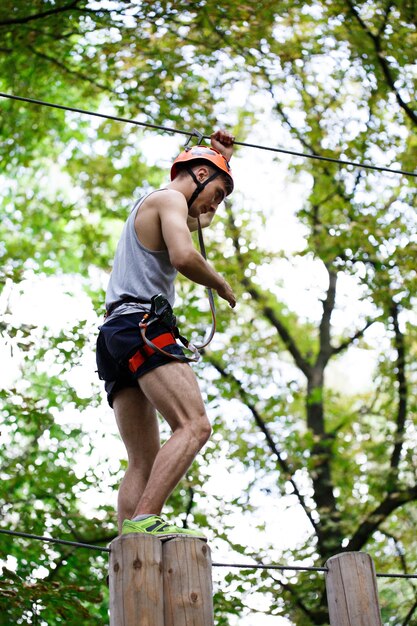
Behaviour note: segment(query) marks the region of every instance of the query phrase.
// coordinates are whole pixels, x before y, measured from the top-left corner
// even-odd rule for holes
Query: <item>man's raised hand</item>
[[[216,130],[211,136],[211,146],[220,152],[226,159],[228,162],[231,158],[233,153],[233,144],[235,139],[233,135],[227,131],[223,130]]]

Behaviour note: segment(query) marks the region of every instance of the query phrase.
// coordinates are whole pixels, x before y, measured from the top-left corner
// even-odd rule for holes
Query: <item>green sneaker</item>
[[[142,520],[137,521],[127,520],[129,519],[123,521],[122,530],[122,535],[130,533],[142,533],[152,535],[164,539],[178,537],[193,537],[206,540],[204,534],[199,531],[181,528],[166,522],[160,516],[153,515]]]

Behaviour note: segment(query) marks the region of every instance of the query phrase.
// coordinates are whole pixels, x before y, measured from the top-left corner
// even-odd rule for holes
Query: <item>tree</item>
[[[264,249],[262,242],[270,217],[246,200],[227,206],[227,220],[216,225],[209,248],[217,267],[228,275],[241,294],[237,317],[222,310],[217,344],[206,352],[202,372],[209,406],[215,418],[215,434],[200,463],[170,502],[173,512],[184,511],[213,529],[215,548],[227,543],[236,551],[259,560],[321,565],[335,552],[366,549],[375,559],[378,571],[415,570],[416,555],[412,528],[416,513],[414,366],[415,221],[413,179],[312,160],[292,159],[292,177],[306,186],[297,216],[306,236],[304,246],[289,259],[287,251]],[[412,3],[290,2],[265,2],[260,14],[251,3],[218,5],[208,0],[180,6],[170,2],[93,5],[81,1],[49,3],[39,1],[30,7],[9,7],[0,23],[4,34],[2,88],[92,109],[110,101],[117,112],[155,122],[209,129],[216,116],[235,125],[240,139],[260,117],[259,94],[285,130],[286,144],[297,151],[412,170],[415,159],[415,12]],[[9,141],[4,171],[3,226],[8,280],[17,283],[33,268],[36,273],[73,272],[86,277],[92,265],[107,269],[121,213],[147,178],[159,185],[161,173],[138,162],[136,133],[113,122],[97,125],[61,112],[44,113],[20,104],[6,102],[2,133]],[[78,479],[66,461],[66,498],[53,499],[63,472],[49,473],[59,455],[69,456],[80,435],[57,427],[54,410],[63,403],[83,404],[64,381],[69,359],[79,358],[88,328],[74,327],[69,347],[62,337],[38,337],[32,328],[16,328],[10,318],[3,330],[39,361],[52,347],[57,373],[25,371],[31,387],[4,392],[4,418],[16,457],[12,466],[5,456],[0,463],[4,476],[5,519],[18,527],[33,524],[35,506],[44,512],[36,516],[36,529],[51,530],[53,519],[71,519],[63,537],[107,541],[115,527],[80,514],[79,492],[96,477]],[[230,623],[253,607],[253,597],[263,597],[262,612],[283,615],[300,625],[327,624],[323,584],[308,572],[287,579],[269,571],[247,571],[225,578],[231,587],[216,594],[217,623]],[[372,382],[365,391],[333,388],[326,382],[334,362],[370,348],[376,356]],[[413,583],[392,581],[380,589],[384,623],[410,624],[417,606]],[[305,522],[302,537],[288,549],[278,547],[269,516],[280,504],[291,506]],[[79,602],[71,586],[65,587],[67,572],[76,564],[57,548],[43,563],[50,577],[64,587],[66,620],[76,619]],[[319,278],[304,306],[292,306],[282,285],[288,271],[317,274]],[[208,507],[202,497],[218,460],[233,473],[242,490],[237,497],[212,493]],[[201,292],[184,283],[179,294],[188,314],[179,321],[202,333]],[[17,575],[26,580],[35,574],[41,554],[34,548],[26,564],[19,544],[9,542],[6,553],[18,558]],[[78,196],[46,188],[45,177],[55,160]],[[48,624],[54,623],[53,598],[39,580],[39,612]],[[83,585],[97,566],[95,557],[77,554],[77,579]],[[246,85],[245,113],[226,109],[233,90]],[[263,539],[235,534],[236,513],[264,535]],[[85,624],[103,618],[106,609],[87,597]],[[30,472],[36,458],[53,484],[35,484]],[[8,599],[14,618],[30,624],[18,601]],[[56,449],[47,449],[42,437],[57,439]],[[13,581],[20,593],[25,586]]]
[[[379,567],[387,567],[384,549],[392,560],[393,551],[401,554],[402,566],[409,568],[415,563],[414,546],[401,544],[404,517],[415,515],[416,488],[413,455],[409,453],[415,434],[410,390],[414,382],[408,354],[415,340],[410,317],[415,289],[413,259],[415,251],[415,202],[410,181],[378,177],[359,171],[311,161],[301,165],[310,175],[311,192],[299,214],[308,231],[307,246],[300,253],[321,263],[328,281],[323,281],[322,312],[315,320],[304,311],[296,319],[277,295],[276,285],[268,291],[257,276],[258,259],[253,260],[247,244],[253,237],[236,224],[236,217],[229,211],[229,233],[233,243],[235,263],[226,262],[232,278],[239,277],[244,292],[251,296],[250,326],[245,330],[241,320],[235,331],[235,341],[245,347],[231,358],[212,355],[211,360],[222,379],[231,385],[229,393],[240,398],[252,415],[254,428],[263,431],[266,448],[274,459],[279,493],[288,483],[313,530],[313,538],[295,552],[311,558],[313,547],[322,564],[334,551],[367,549],[378,558]],[[269,90],[276,113],[308,154],[339,155],[342,159],[363,160],[388,153],[393,163],[411,164],[414,151],[412,136],[415,112],[407,103],[414,101],[415,79],[410,66],[414,29],[407,21],[410,15],[406,7],[369,5],[360,8],[348,3],[310,3],[300,10],[291,3],[281,5],[276,30],[256,44],[240,39],[237,47],[231,37],[232,26],[211,16],[209,27],[246,60],[245,70],[253,62],[254,83]],[[340,398],[325,387],[325,374],[331,361],[360,341],[377,322],[386,347],[379,357],[378,384],[368,398]],[[283,609],[298,624],[326,624],[322,595],[312,590],[307,577],[299,577],[294,584],[284,583],[285,595],[293,609]],[[335,331],[332,320],[337,302],[338,283],[343,275],[353,276],[362,287],[362,299],[371,305],[369,315],[359,314],[356,306],[342,333]],[[280,353],[279,344],[288,351],[301,377],[271,394],[276,362],[268,363],[261,345]],[[408,601],[399,608],[384,611],[384,619],[408,624],[415,610],[414,591],[410,584]],[[263,592],[270,590],[271,582],[255,575]],[[271,471],[271,458],[266,456],[261,464],[266,474]],[[280,600],[270,603],[271,615],[281,611]],[[263,58],[250,52],[262,48]],[[291,91],[289,103],[283,85]],[[254,466],[254,457],[242,462]]]

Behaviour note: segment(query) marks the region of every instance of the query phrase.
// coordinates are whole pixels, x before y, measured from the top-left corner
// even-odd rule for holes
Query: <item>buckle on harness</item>
[[[158,294],[151,297],[151,306],[150,311],[145,313],[139,325],[140,328],[146,329],[149,325],[158,320],[166,326],[173,333],[175,337],[179,338],[179,332],[176,323],[176,317],[174,314],[171,306],[167,299],[162,294]]]
[[[180,335],[179,330],[176,324],[176,317],[168,300],[162,294],[158,294],[151,297],[151,308],[149,312],[145,313],[139,325],[142,337],[147,346],[175,360],[186,362],[192,361],[197,362],[200,358],[200,354],[197,348],[184,337]],[[159,347],[146,337],[146,330],[148,326],[157,320],[164,324],[173,334],[175,338],[178,338],[185,347],[193,353],[193,357],[189,357],[170,354]]]
[[[167,299],[161,294],[157,294],[151,298],[151,303],[150,316],[158,318],[160,321],[170,328],[176,328],[176,317],[173,312],[172,308]]]

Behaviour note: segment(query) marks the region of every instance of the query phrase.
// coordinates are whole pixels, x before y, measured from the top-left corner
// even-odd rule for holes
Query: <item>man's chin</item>
[[[192,208],[189,212],[189,216],[195,219],[199,218],[202,214],[202,212],[201,210]]]

